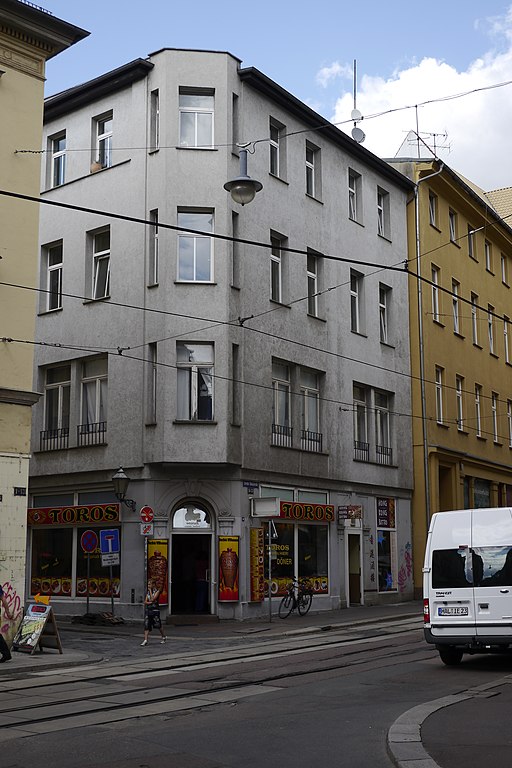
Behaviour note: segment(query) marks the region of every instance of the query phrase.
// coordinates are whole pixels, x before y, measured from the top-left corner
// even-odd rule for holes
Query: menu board
[[[250,528],[250,600],[254,602],[260,602],[264,600],[265,594],[264,561],[264,528]]]
[[[62,654],[62,648],[56,623],[52,608],[48,605],[38,604],[30,604],[21,622],[14,638],[12,648],[13,650],[34,653],[37,647],[41,650],[45,647],[56,649]]]

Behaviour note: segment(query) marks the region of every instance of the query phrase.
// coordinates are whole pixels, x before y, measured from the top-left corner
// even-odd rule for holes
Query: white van
[[[464,653],[503,652],[512,647],[512,507],[500,507],[440,512],[433,514],[428,534],[423,573],[424,616],[424,631],[426,642],[435,645],[443,662],[448,665],[459,664]]]

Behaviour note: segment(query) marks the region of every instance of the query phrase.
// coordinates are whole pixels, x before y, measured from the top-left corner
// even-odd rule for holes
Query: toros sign
[[[298,502],[289,502],[281,501],[280,508],[280,518],[291,520],[306,522],[333,522],[335,519],[334,505],[300,503]]]
[[[27,519],[28,525],[70,525],[111,523],[119,521],[119,504],[115,503],[105,504],[85,506],[77,506],[42,508],[29,508],[27,511]]]

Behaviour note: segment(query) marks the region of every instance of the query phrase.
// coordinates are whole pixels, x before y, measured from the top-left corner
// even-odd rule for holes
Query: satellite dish
[[[351,133],[352,133],[352,138],[358,143],[362,143],[365,139],[365,134],[361,129],[356,126],[354,126]]]
[[[362,115],[360,111],[359,110],[354,108],[351,113],[351,119],[355,121],[358,121],[362,119]]]

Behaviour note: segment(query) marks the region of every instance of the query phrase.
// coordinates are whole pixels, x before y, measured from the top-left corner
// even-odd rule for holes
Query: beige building
[[[417,183],[416,196],[410,200],[408,217],[411,350],[413,416],[414,488],[412,513],[415,592],[420,595],[425,541],[431,515],[437,511],[461,508],[512,505],[512,230],[503,215],[510,212],[506,189],[487,194],[439,161],[403,160],[391,163]]]
[[[0,139],[0,307],[0,580],[15,608],[22,607],[24,601],[28,468],[31,421],[31,406],[38,400],[38,394],[34,392],[32,370],[35,317],[37,303],[34,289],[37,284],[39,206],[4,194],[38,196],[40,189],[40,154],[27,154],[16,151],[23,149],[38,149],[41,145],[45,61],[87,36],[87,32],[56,18],[42,8],[16,0],[0,0],[0,112],[2,116]]]

